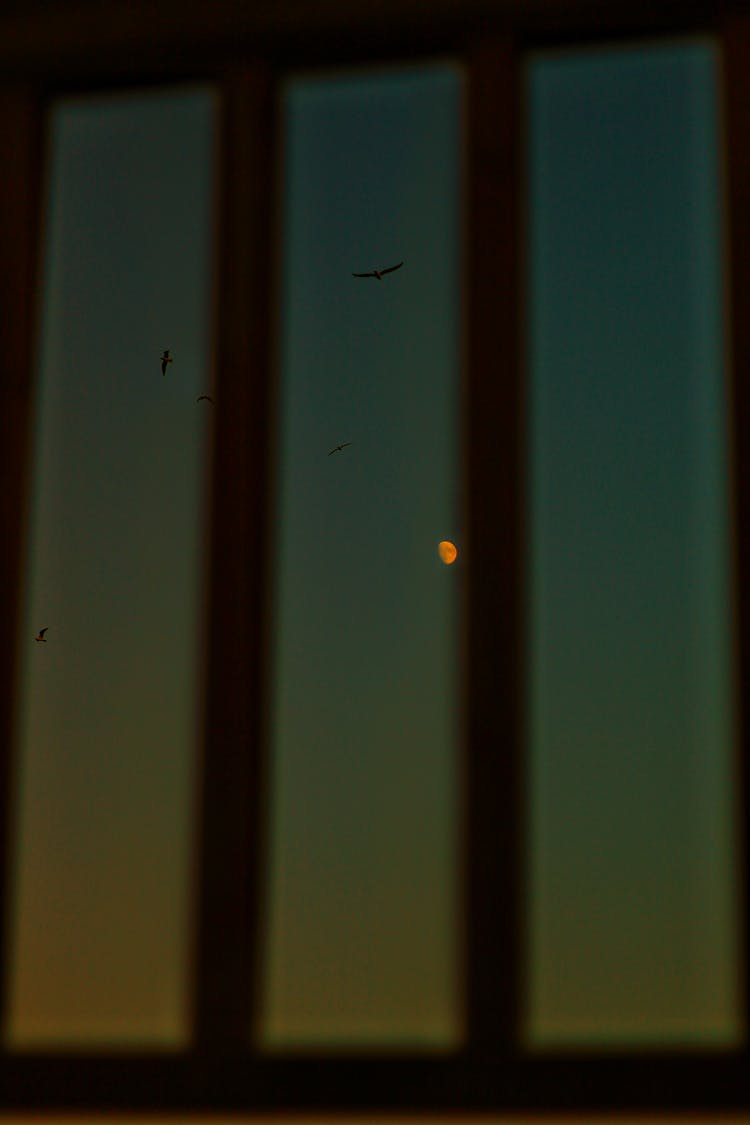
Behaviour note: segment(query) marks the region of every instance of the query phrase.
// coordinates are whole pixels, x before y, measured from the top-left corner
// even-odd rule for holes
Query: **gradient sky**
[[[13,958],[8,1036],[13,1043],[180,1043],[185,1034],[189,875],[201,592],[203,501],[209,415],[196,394],[210,389],[209,347],[214,99],[205,89],[65,100],[56,106],[52,119],[28,593],[19,646],[23,679],[19,723],[20,776]],[[175,358],[164,379],[159,356],[169,346]],[[48,626],[47,644],[34,644],[41,626]]]
[[[526,1034],[530,1043],[732,1042],[737,1033],[732,781],[731,621],[723,386],[724,357],[716,60],[709,44],[535,55],[528,70],[528,339],[530,427],[529,776],[529,991]],[[462,72],[449,64],[290,79],[282,105],[284,167],[277,509],[275,545],[271,827],[261,1040],[266,1046],[449,1047],[461,1038],[457,937],[458,615],[463,559],[446,569],[436,554],[440,539],[460,541],[458,420],[461,344]],[[207,89],[62,101],[53,118],[27,605],[22,628],[17,860],[9,1041],[180,1045],[185,1026],[194,748],[200,703],[202,529],[211,406],[194,400],[209,389],[215,103]],[[380,283],[350,274],[403,260],[406,266]],[[168,346],[176,360],[162,379],[158,356]],[[46,624],[48,644],[32,638]]]
[[[280,483],[278,524],[271,865],[266,993],[261,1037],[270,1045],[338,1043],[438,1046],[454,1042],[459,1032],[455,964],[457,594],[461,565],[445,568],[436,554],[439,540],[457,537],[457,413],[459,380],[460,71],[448,65],[290,80],[284,101],[285,174],[281,365]],[[403,261],[405,266],[380,282],[350,275]],[[328,450],[346,440],[353,446],[329,458]]]
[[[734,752],[724,372],[725,366],[720,160],[717,126],[717,59],[709,42],[648,48],[538,55],[528,69],[529,151],[531,501],[530,642],[530,991],[527,1033],[533,1043],[733,1042],[738,1033],[736,872],[732,860]]]
[[[278,496],[273,823],[264,1040],[275,1045],[297,1041],[447,1043],[456,1037],[455,893],[456,597],[462,567],[441,564],[436,544],[460,536],[456,525],[458,360],[460,73],[445,65],[290,83],[285,104],[286,173]],[[63,101],[53,119],[28,601],[22,636],[19,825],[9,1039],[15,1043],[180,1044],[185,1034],[185,972],[190,928],[190,821],[199,664],[203,499],[210,406],[194,401],[209,385],[214,104],[210,92],[189,91]],[[350,273],[405,259],[405,268],[384,283],[354,280]],[[167,346],[175,360],[163,379],[158,357]],[[341,440],[354,443],[343,455],[326,456]],[[49,626],[46,646],[32,640],[41,625]]]

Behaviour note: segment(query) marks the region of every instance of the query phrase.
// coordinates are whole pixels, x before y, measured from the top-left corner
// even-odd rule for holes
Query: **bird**
[[[169,355],[169,349],[165,349],[161,357],[161,366],[162,374],[165,375],[166,374],[167,364],[173,362],[173,358]]]
[[[366,273],[353,273],[352,276],[359,278],[375,278],[379,281],[381,281],[384,275],[399,269],[403,266],[404,262],[402,261],[396,265],[383,269],[375,269]]]
[[[353,444],[352,442],[345,442],[335,447],[329,451],[328,456],[329,456],[336,452],[343,451],[343,449]]]
[[[35,638],[35,642],[42,642],[46,643],[46,638],[44,635],[47,631],[49,627],[43,627]]]
[[[199,402],[203,400],[209,401],[212,405],[214,401],[212,397],[206,394],[202,394],[197,397],[196,402]]]

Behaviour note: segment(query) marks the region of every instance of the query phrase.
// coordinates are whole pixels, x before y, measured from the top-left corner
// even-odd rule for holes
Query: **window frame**
[[[605,7],[583,0],[444,0],[427,10],[416,0],[369,7],[355,18],[344,0],[314,0],[304,11],[288,0],[263,14],[232,0],[193,17],[172,0],[91,7],[82,33],[81,0],[66,0],[42,11],[0,16],[0,151],[6,171],[0,181],[0,363],[6,407],[0,414],[0,459],[5,483],[0,519],[0,877],[5,924],[0,931],[0,964],[5,964],[12,807],[15,652],[26,527],[46,112],[59,94],[152,84],[212,81],[220,93],[218,259],[213,328],[218,398],[211,491],[205,719],[202,739],[195,936],[191,967],[193,1043],[184,1053],[0,1052],[0,1105],[7,1110],[465,1110],[750,1109],[750,1050],[524,1051],[519,1039],[523,1004],[523,811],[525,535],[523,321],[523,52],[541,46],[712,34],[722,46],[728,225],[730,381],[738,652],[736,656],[742,813],[747,806],[745,703],[750,697],[750,439],[750,323],[742,298],[750,289],[750,144],[750,16],[735,3],[617,0]],[[274,432],[279,219],[278,92],[287,73],[358,64],[446,57],[464,61],[467,85],[465,181],[463,462],[469,567],[463,607],[461,808],[465,915],[461,940],[466,1033],[463,1049],[442,1055],[333,1052],[261,1053],[252,1048],[249,1035],[258,1006],[259,944],[266,830],[269,621],[265,606],[273,569],[267,547],[273,489],[270,435]],[[748,1024],[748,895],[741,904],[744,1024]],[[740,871],[749,853],[749,819],[741,815]],[[0,1018],[6,1002],[4,973],[0,979]]]

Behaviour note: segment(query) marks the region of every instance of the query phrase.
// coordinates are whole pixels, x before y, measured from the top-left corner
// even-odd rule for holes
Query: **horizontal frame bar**
[[[1,1101],[5,1110],[156,1111],[376,1111],[395,1112],[440,1111],[495,1112],[647,1110],[651,1111],[746,1110],[750,1104],[750,1074],[744,1058],[705,1057],[613,1059],[580,1056],[572,1059],[527,1059],[511,1064],[474,1064],[462,1058],[417,1060],[338,1058],[254,1059],[234,1054],[220,1058],[198,1055],[156,1058],[46,1057],[6,1058],[0,1062]]]
[[[331,65],[401,55],[412,58],[459,50],[486,34],[512,34],[520,43],[663,34],[684,34],[714,28],[722,12],[741,11],[745,0],[610,0],[496,0],[434,0],[427,14],[422,0],[387,0],[354,8],[344,0],[310,0],[302,6],[294,0],[279,0],[271,5],[248,5],[242,0],[222,0],[188,10],[176,0],[112,0],[105,9],[82,0],[57,0],[54,4],[0,14],[0,72],[8,79],[16,77],[50,88],[185,80],[197,74],[204,78],[219,75],[227,65],[241,65],[245,57],[263,57],[269,65],[280,67]]]

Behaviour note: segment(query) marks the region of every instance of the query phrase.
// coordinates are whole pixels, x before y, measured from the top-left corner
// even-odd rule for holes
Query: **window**
[[[171,1111],[355,1111],[403,1116],[420,1111],[501,1112],[747,1108],[745,900],[732,895],[745,855],[743,754],[748,578],[745,366],[750,348],[742,302],[750,269],[749,89],[750,21],[729,3],[720,16],[700,2],[679,13],[667,2],[591,9],[576,3],[447,5],[429,19],[408,5],[391,14],[365,8],[356,19],[337,5],[287,21],[282,13],[178,13],[164,0],[140,26],[124,10],[75,22],[67,1],[50,12],[0,16],[0,52],[9,65],[0,100],[0,139],[7,174],[0,185],[0,319],[9,408],[0,414],[0,455],[8,484],[0,514],[6,580],[0,584],[2,776],[3,1027],[0,1087],[6,1110]],[[19,1011],[8,970],[17,940],[11,905],[16,835],[31,825],[16,787],[23,684],[15,638],[24,633],[18,598],[30,590],[24,552],[33,519],[31,436],[46,407],[33,392],[43,311],[37,248],[54,245],[54,224],[42,226],[43,128],[74,91],[85,107],[127,85],[139,99],[169,97],[188,87],[216,90],[216,192],[210,196],[215,235],[201,234],[204,263],[216,238],[215,293],[196,289],[194,394],[210,375],[212,415],[190,414],[194,484],[202,450],[211,451],[205,517],[193,491],[189,537],[206,527],[205,632],[200,633],[199,563],[190,563],[187,634],[205,656],[191,720],[196,784],[194,881],[181,859],[191,932],[178,928],[184,975],[170,995],[188,1010],[186,1042],[172,1016],[164,1042],[126,1051],[107,1045],[21,1046],[11,1032]],[[436,555],[421,597],[459,577],[440,609],[443,632],[460,651],[457,694],[441,704],[456,727],[455,804],[444,821],[458,907],[451,942],[459,999],[443,1008],[434,1042],[390,1026],[375,1045],[350,1008],[336,1029],[300,1028],[290,997],[289,873],[304,760],[279,721],[278,692],[296,691],[288,554],[310,515],[289,484],[314,489],[321,473],[351,467],[361,442],[327,457],[348,436],[334,433],[308,479],[296,464],[308,441],[318,449],[314,415],[299,407],[308,369],[290,358],[281,317],[309,315],[291,281],[296,195],[285,195],[305,135],[301,116],[287,145],[285,125],[330,82],[352,81],[356,66],[438,69],[447,63],[466,75],[462,119],[445,112],[465,144],[462,166],[446,173],[463,202],[462,227],[451,236],[458,278],[455,301],[438,288],[445,361],[458,350],[462,372],[454,431],[440,457],[435,519],[457,522],[435,536],[459,539],[461,570],[442,569]],[[539,783],[559,784],[559,677],[580,675],[580,666],[564,660],[554,582],[576,581],[575,599],[597,594],[549,543],[561,524],[545,489],[571,492],[576,450],[558,446],[548,410],[570,398],[573,368],[548,366],[536,330],[567,347],[581,338],[554,334],[534,304],[537,287],[561,285],[553,248],[534,225],[547,213],[553,235],[570,221],[525,140],[564,107],[549,49],[596,47],[638,36],[643,50],[688,51],[690,75],[668,85],[659,112],[685,97],[675,150],[691,186],[686,206],[714,208],[721,195],[719,136],[707,128],[716,87],[696,32],[709,37],[721,88],[715,104],[726,139],[728,318],[718,297],[722,239],[674,205],[690,286],[682,293],[693,322],[689,392],[693,411],[658,407],[656,418],[675,427],[680,457],[664,466],[655,437],[642,462],[663,473],[661,499],[699,463],[695,501],[668,509],[685,515],[668,550],[696,552],[682,587],[664,586],[683,625],[682,606],[697,607],[678,689],[708,724],[701,739],[690,724],[691,779],[681,774],[674,809],[696,847],[675,859],[684,920],[701,916],[689,901],[697,886],[717,894],[715,943],[726,966],[716,1033],[702,1031],[688,1047],[681,1032],[653,1049],[631,1025],[602,1044],[558,1021],[575,1010],[526,955],[529,941],[540,951],[565,922],[566,903],[551,898],[542,854],[564,867],[570,839],[554,817],[572,817],[586,805],[537,800]],[[347,291],[346,301],[375,299],[390,324],[399,323],[392,299],[405,270]],[[593,485],[586,479],[570,512],[592,528]],[[434,775],[444,794],[454,785],[447,737]],[[584,365],[576,408],[585,416],[597,391]],[[692,967],[709,947],[698,929],[680,951]],[[348,271],[384,266],[377,241]],[[205,116],[196,133],[209,171],[212,127]],[[634,254],[631,279],[642,299],[651,280]],[[336,422],[363,425],[342,399],[333,403]],[[182,356],[169,338],[175,361],[158,386],[172,389]],[[298,409],[310,431],[286,446]],[[652,172],[632,184],[635,217]],[[325,168],[313,170],[309,190],[326,191]],[[325,795],[316,807],[331,820],[341,811]],[[439,410],[450,414],[450,379],[441,385]],[[642,378],[634,383],[635,410],[648,401]],[[650,116],[642,132],[647,147],[660,123]],[[403,152],[404,169],[419,157],[415,142]],[[708,521],[717,529],[710,549],[700,532]],[[374,333],[368,361],[387,351]],[[523,94],[529,64],[537,102]],[[734,744],[740,761],[736,783],[729,769]],[[727,398],[729,437],[719,420]],[[693,689],[713,692],[705,708]],[[415,783],[413,808],[425,798]]]
[[[11,1047],[183,1046],[187,1039],[187,963],[192,936],[189,904],[197,731],[196,684],[200,679],[202,527],[210,417],[198,395],[210,391],[208,320],[213,251],[210,243],[214,104],[210,89],[65,99],[56,104],[50,122],[50,160],[34,452],[27,607],[21,621],[16,838],[13,843],[7,1034]],[[159,357],[171,341],[175,366],[162,378]]]
[[[455,66],[435,64],[290,79],[283,96],[284,185],[278,481],[270,757],[268,925],[262,1041],[271,1046],[444,1050],[461,1043],[457,957],[458,681],[458,609],[461,569],[440,563],[438,542],[459,537],[457,454],[460,338],[459,272],[461,72]],[[393,277],[354,279],[351,272],[407,261]]]
[[[738,1045],[746,1030],[739,1004],[735,698],[731,671],[734,605],[730,556],[726,379],[716,55],[712,41],[542,53],[530,61],[529,86],[529,540],[529,725],[530,1039],[541,1046]]]

